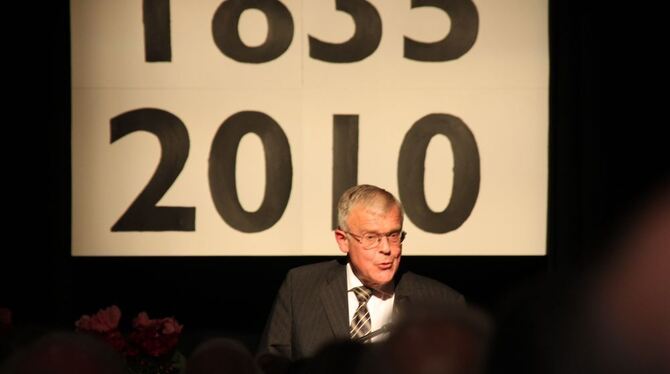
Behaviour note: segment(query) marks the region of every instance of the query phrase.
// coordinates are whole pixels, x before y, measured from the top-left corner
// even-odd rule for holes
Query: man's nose
[[[382,253],[386,254],[390,254],[391,250],[391,247],[389,242],[389,238],[385,235],[381,235],[379,247],[379,251]]]

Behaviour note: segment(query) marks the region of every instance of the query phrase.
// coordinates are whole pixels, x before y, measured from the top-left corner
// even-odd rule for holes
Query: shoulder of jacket
[[[442,294],[455,301],[464,301],[464,297],[461,293],[449,286],[437,280],[421,275],[408,271],[401,274],[401,281],[405,287],[417,288],[418,287]]]
[[[317,263],[304,265],[293,268],[289,270],[288,275],[291,277],[301,278],[304,277],[311,277],[315,275],[326,275],[331,271],[338,268],[342,264],[337,260],[326,261]]]

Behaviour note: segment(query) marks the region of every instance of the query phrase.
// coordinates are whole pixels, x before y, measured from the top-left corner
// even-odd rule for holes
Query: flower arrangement
[[[156,319],[150,319],[146,312],[141,312],[133,319],[131,332],[124,337],[119,328],[119,323],[121,319],[121,311],[118,306],[113,305],[107,308],[102,309],[92,316],[84,315],[75,323],[76,331],[90,333],[98,336],[107,342],[117,351],[122,354],[125,359],[129,369],[133,373],[147,373],[176,374],[182,372],[185,364],[185,358],[176,348],[183,326],[171,317]]]

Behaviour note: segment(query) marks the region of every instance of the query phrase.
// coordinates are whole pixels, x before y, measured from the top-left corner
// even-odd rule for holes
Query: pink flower
[[[101,309],[94,316],[83,315],[79,320],[74,323],[78,331],[88,331],[102,333],[110,332],[117,329],[121,316],[121,310],[115,305],[113,305],[105,309]]]
[[[153,321],[149,319],[148,315],[147,313],[143,311],[143,312],[139,313],[137,317],[133,320],[133,326],[137,328],[142,327],[148,327],[152,325]]]
[[[108,343],[118,352],[122,353],[126,351],[128,347],[125,339],[122,335],[118,330],[114,330],[104,334],[102,338]]]
[[[133,321],[133,326],[138,329],[147,328],[151,328],[160,330],[164,334],[178,334],[182,331],[183,326],[178,323],[174,318],[170,317],[159,319],[149,319],[147,312],[141,312]]]
[[[77,331],[91,333],[103,339],[113,346],[115,350],[123,354],[129,364],[144,366],[153,359],[170,359],[175,352],[183,326],[171,317],[156,319],[150,319],[146,312],[141,312],[132,320],[133,329],[127,337],[119,331],[118,327],[121,316],[121,310],[114,305],[108,308],[100,310],[92,316],[84,315],[75,323]]]
[[[172,352],[177,345],[178,339],[183,327],[174,318],[150,319],[146,312],[141,312],[133,321],[134,330],[130,335],[130,339],[134,345],[140,348],[140,350],[152,356],[157,357]]]
[[[119,352],[124,352],[127,347],[126,341],[118,329],[118,325],[121,317],[121,310],[115,305],[112,306],[105,309],[101,309],[95,314],[91,316],[87,315],[83,315],[79,320],[75,322],[76,330],[83,332],[91,333],[100,337],[111,345],[116,350]]]
[[[181,325],[173,318],[167,317],[169,318],[164,318],[162,319],[163,329],[163,334],[178,334],[182,331],[183,325]]]

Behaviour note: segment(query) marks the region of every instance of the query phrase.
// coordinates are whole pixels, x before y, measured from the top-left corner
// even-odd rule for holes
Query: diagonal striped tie
[[[356,339],[365,335],[371,331],[371,324],[369,312],[366,305],[372,294],[372,290],[364,286],[360,286],[353,289],[353,291],[359,303],[351,322],[350,334],[352,339]]]

